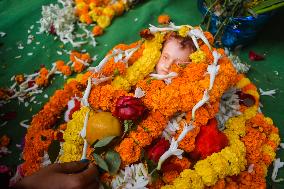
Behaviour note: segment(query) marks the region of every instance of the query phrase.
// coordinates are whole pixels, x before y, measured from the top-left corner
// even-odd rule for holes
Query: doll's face
[[[171,38],[167,40],[164,45],[161,56],[158,63],[156,67],[156,71],[157,73],[163,75],[168,75],[166,74],[170,73],[170,68],[173,63],[180,64],[184,62],[188,62],[189,56],[193,51],[193,48],[187,47],[189,46],[182,47],[179,40],[174,38]]]

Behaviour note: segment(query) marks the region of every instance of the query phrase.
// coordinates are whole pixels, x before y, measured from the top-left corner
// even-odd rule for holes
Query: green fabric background
[[[40,19],[42,5],[46,5],[57,1],[53,0],[31,0],[27,1],[11,0],[0,0],[0,31],[7,33],[5,37],[0,39],[0,87],[12,85],[10,79],[14,74],[25,73],[30,74],[39,68],[41,64],[45,64],[50,69],[51,63],[59,59],[68,60],[68,55],[59,56],[56,52],[61,44],[59,41],[54,41],[52,36],[35,34],[39,25],[35,22]],[[284,31],[284,11],[282,9],[261,32],[255,42],[240,51],[240,58],[252,66],[251,70],[248,76],[257,86],[263,89],[278,89],[277,93],[274,98],[266,96],[261,97],[261,101],[264,106],[263,111],[265,115],[271,117],[279,128],[282,137],[284,137],[284,121],[283,117],[284,109],[284,78],[284,39],[283,35]],[[162,13],[167,13],[177,25],[184,24],[198,25],[201,20],[201,15],[197,9],[197,4],[195,0],[147,0],[129,11],[121,17],[116,18],[111,26],[107,28],[105,34],[97,39],[99,45],[95,48],[88,46],[81,49],[86,49],[93,55],[98,54],[98,60],[93,65],[97,64],[111,47],[119,43],[129,43],[139,39],[139,31],[151,24],[157,25],[157,17]],[[16,101],[10,103],[1,108],[0,114],[10,111],[17,111],[17,118],[11,121],[5,126],[0,128],[0,136],[6,134],[12,138],[12,142],[9,147],[13,152],[12,154],[0,159],[0,164],[5,164],[14,166],[20,163],[19,156],[20,150],[14,146],[20,143],[27,129],[20,126],[19,122],[26,119],[31,120],[32,115],[38,112],[42,106],[48,99],[42,98],[43,94],[47,94],[51,96],[55,90],[61,88],[64,82],[62,77],[56,76],[51,85],[45,89],[42,95],[38,95],[36,100],[42,102],[42,105],[31,105],[26,109],[22,103],[20,107]],[[250,62],[248,58],[248,53],[250,49],[260,53],[266,53],[266,60],[258,62]],[[35,25],[35,29],[32,30],[35,39],[31,45],[26,45],[28,35],[27,31],[31,25]],[[269,188],[284,188],[284,182],[270,185]],[[284,162],[284,150],[279,150],[277,156]],[[18,41],[22,41],[25,47],[22,51],[17,48]],[[281,169],[279,175],[284,177],[284,169]],[[33,56],[26,56],[30,52],[34,52]],[[14,58],[19,55],[23,57],[19,59]],[[39,45],[35,44],[38,40],[41,44]],[[65,48],[71,50],[70,45]],[[45,49],[41,48],[44,44]],[[275,71],[279,72],[278,76]],[[268,180],[270,184],[270,178]]]

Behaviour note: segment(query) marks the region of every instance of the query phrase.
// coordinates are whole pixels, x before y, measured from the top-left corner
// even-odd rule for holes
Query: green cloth
[[[54,2],[56,0],[31,0],[27,1],[7,0],[0,0],[0,31],[7,33],[6,37],[0,38],[0,87],[12,85],[10,79],[14,74],[25,73],[30,74],[39,69],[40,65],[44,64],[47,68],[51,68],[51,63],[59,59],[67,61],[69,57],[65,54],[61,56],[56,53],[63,50],[59,47],[62,43],[53,40],[53,36],[35,34],[39,25],[35,22],[40,19],[41,13],[41,6]],[[264,106],[263,111],[265,115],[271,117],[279,128],[282,137],[284,137],[284,121],[283,117],[284,109],[284,87],[283,83],[284,69],[283,53],[284,47],[284,28],[280,21],[284,19],[284,13],[283,11],[274,17],[261,33],[255,42],[241,51],[240,54],[242,60],[248,63],[252,66],[249,77],[257,86],[263,89],[278,89],[275,98],[267,96],[261,97],[261,102]],[[92,56],[98,54],[98,60],[93,65],[97,64],[110,49],[115,45],[119,43],[130,43],[140,38],[139,31],[151,24],[157,25],[157,18],[160,14],[165,13],[171,16],[176,25],[185,24],[198,25],[201,20],[201,15],[198,10],[196,1],[188,0],[177,0],[173,1],[167,0],[147,0],[130,10],[121,17],[115,18],[111,26],[106,29],[105,34],[97,39],[99,45],[95,48],[89,46],[81,48],[87,50]],[[14,166],[20,163],[19,156],[21,151],[15,146],[20,143],[27,129],[20,126],[19,122],[26,119],[31,120],[32,115],[36,114],[48,99],[43,97],[44,94],[52,95],[55,91],[63,86],[64,80],[62,77],[56,76],[51,85],[45,89],[43,93],[37,96],[36,101],[43,103],[40,105],[31,104],[27,109],[23,104],[19,105],[15,100],[1,108],[0,114],[10,111],[17,111],[17,118],[8,122],[8,124],[0,128],[0,136],[6,134],[11,137],[12,142],[8,148],[12,150],[12,154],[0,159],[1,163]],[[266,60],[257,62],[249,62],[248,55],[249,50],[253,50],[260,53],[266,53]],[[35,26],[31,33],[36,37],[31,45],[26,45],[28,33],[27,31],[31,25]],[[280,150],[277,155],[284,162],[284,150]],[[273,184],[273,188],[284,188],[284,182],[277,184]],[[24,49],[20,51],[17,47],[20,40],[24,45]],[[284,169],[280,169],[279,175],[284,177]],[[31,57],[26,54],[30,52],[34,52]],[[19,55],[23,56],[19,59],[14,58]],[[67,49],[71,50],[70,46],[67,45]],[[35,43],[40,41],[40,46]]]

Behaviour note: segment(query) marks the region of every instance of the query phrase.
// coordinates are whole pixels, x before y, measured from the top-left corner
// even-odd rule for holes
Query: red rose
[[[140,117],[142,116],[146,109],[141,100],[137,98],[130,96],[120,96],[116,103],[116,107],[114,112],[113,115],[123,120],[136,120]]]
[[[148,158],[153,161],[157,163],[158,163],[160,157],[168,150],[170,146],[169,141],[164,139],[163,137],[161,140],[156,143],[153,147],[149,149],[148,154]]]
[[[218,129],[216,118],[209,120],[209,122],[207,125],[203,126],[200,127],[200,131],[196,138],[195,143],[195,149],[189,154],[195,159],[200,159],[198,158],[204,159],[214,153],[220,152],[222,149],[228,145],[228,140],[226,135]]]

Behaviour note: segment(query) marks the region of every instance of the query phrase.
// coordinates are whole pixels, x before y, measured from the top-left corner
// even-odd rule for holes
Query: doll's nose
[[[168,60],[165,64],[165,68],[168,69],[169,69],[174,62],[173,60]]]

